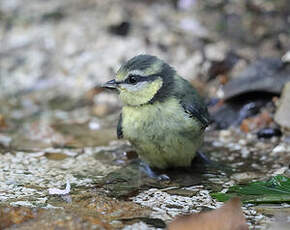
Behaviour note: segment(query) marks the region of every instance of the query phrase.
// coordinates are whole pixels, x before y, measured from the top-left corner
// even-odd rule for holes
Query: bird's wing
[[[184,90],[182,92],[179,96],[181,104],[184,109],[185,112],[189,114],[192,118],[199,120],[202,125],[203,128],[205,128],[210,124],[211,120],[206,106],[204,103],[202,98],[198,95],[193,87],[189,84],[184,82],[183,87]]]
[[[190,104],[182,102],[181,103],[186,113],[188,113],[191,117],[196,119],[200,121],[203,127],[204,128],[205,128],[210,124],[210,120],[209,115],[207,109],[206,109],[202,106],[198,104]]]
[[[121,112],[119,119],[117,127],[117,135],[118,139],[122,139],[123,137],[122,122],[122,114]]]

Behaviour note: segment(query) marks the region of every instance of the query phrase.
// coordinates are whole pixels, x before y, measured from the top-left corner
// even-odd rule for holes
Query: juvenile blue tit
[[[162,169],[173,167],[188,167],[195,156],[197,149],[202,145],[205,129],[209,123],[209,116],[207,108],[203,101],[196,91],[189,82],[179,76],[173,68],[166,63],[155,56],[145,55],[138,55],[131,59],[126,63],[117,71],[116,78],[106,83],[104,87],[118,90],[123,106],[117,128],[117,134],[118,138],[124,138],[130,141],[140,158],[151,167]]]

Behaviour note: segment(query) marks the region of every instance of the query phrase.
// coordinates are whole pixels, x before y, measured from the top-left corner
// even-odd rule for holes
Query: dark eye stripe
[[[147,76],[133,75],[133,74],[128,76],[124,81],[118,82],[116,83],[120,84],[122,83],[131,84],[135,84],[139,82],[150,81],[154,81],[158,76],[159,78],[161,74],[159,73],[155,73],[157,74],[152,74]],[[130,81],[130,76],[131,78],[133,77],[135,81],[133,82],[135,83],[131,82]]]
[[[135,76],[137,81],[136,83],[146,81],[153,81],[159,77],[161,77],[161,73],[155,73],[157,74],[152,74],[147,76],[133,75]],[[128,76],[125,80],[121,81],[116,81],[116,84],[120,84],[124,83],[128,84],[132,84],[133,83],[129,83],[128,78]]]

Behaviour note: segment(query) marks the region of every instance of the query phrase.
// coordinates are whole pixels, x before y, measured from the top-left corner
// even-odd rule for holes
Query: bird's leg
[[[210,160],[208,156],[203,152],[199,150],[196,153],[196,155],[192,161],[190,166],[189,169],[196,171],[202,172],[207,169],[210,168],[214,167],[214,162]]]
[[[195,160],[199,161],[205,164],[210,164],[214,163],[207,157],[209,156],[205,156],[207,155],[202,152],[203,151],[198,150],[196,153],[196,155]]]
[[[229,173],[232,172],[231,168],[228,167],[219,162],[215,162],[215,161],[209,159],[208,156],[201,151],[197,151],[196,156],[193,160],[191,164],[191,168],[196,168],[196,166],[200,166],[201,165],[205,168],[209,168],[217,170],[221,170]]]
[[[140,163],[140,170],[145,173],[148,177],[162,181],[160,180],[169,180],[170,178],[165,174],[159,174],[159,175],[152,170],[148,164],[143,162],[142,160]]]

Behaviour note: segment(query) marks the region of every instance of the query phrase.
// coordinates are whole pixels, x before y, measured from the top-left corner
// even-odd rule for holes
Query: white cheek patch
[[[138,83],[134,85],[130,84],[126,84],[126,83],[121,84],[121,88],[127,89],[126,90],[131,92],[138,91],[143,89],[147,86],[149,82],[145,81],[141,81],[143,82],[138,82]]]

